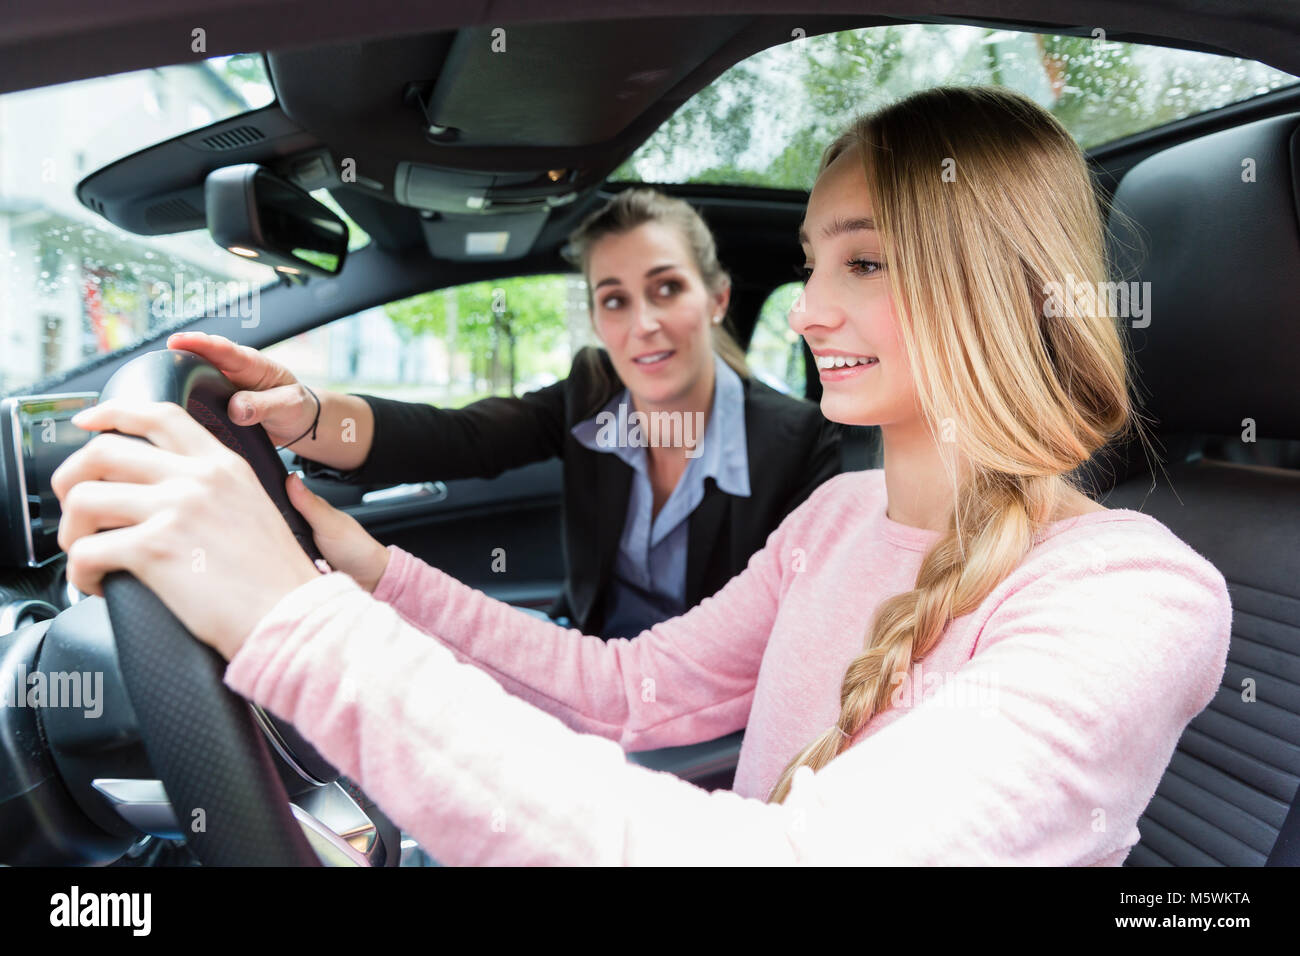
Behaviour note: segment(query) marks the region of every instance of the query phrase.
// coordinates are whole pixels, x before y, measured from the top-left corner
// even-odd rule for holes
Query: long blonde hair
[[[860,150],[900,330],[924,417],[943,455],[955,493],[946,531],[924,556],[913,589],[883,600],[870,623],[862,653],[849,664],[841,684],[839,720],[793,758],[773,788],[768,801],[784,802],[797,767],[820,769],[851,745],[853,736],[889,705],[891,691],[937,643],[950,621],[974,610],[1001,580],[1018,566],[1071,489],[1083,490],[1073,472],[1112,439],[1143,431],[1130,389],[1131,365],[1117,322],[1104,313],[1105,297],[1082,294],[1108,279],[1101,201],[1081,150],[1061,124],[1037,104],[1009,90],[985,87],[928,89],[857,120],[822,154],[821,171],[846,150]]]

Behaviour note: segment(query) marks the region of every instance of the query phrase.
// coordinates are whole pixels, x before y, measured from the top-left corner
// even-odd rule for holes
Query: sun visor
[[[528,254],[547,220],[547,213],[542,211],[510,214],[442,216],[432,219],[422,218],[421,223],[429,250],[436,259],[450,261],[505,260],[520,259]]]
[[[423,97],[428,120],[449,133],[444,143],[452,147],[476,146],[581,147],[613,139],[753,20],[743,16],[716,16],[691,19],[649,18],[632,22],[614,20],[583,23],[580,30],[568,23],[467,27],[457,32],[437,81]],[[593,55],[593,51],[617,50],[619,56]]]

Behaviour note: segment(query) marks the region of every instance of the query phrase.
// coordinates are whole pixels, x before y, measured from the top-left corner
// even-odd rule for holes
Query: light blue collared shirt
[[[702,442],[683,422],[682,433],[699,441],[697,457],[688,458],[686,469],[659,513],[652,517],[653,501],[646,447],[654,430],[634,428],[632,401],[626,389],[611,399],[598,414],[572,427],[572,434],[582,445],[594,451],[616,454],[634,470],[627,510],[615,568],[603,637],[630,637],[659,622],[687,611],[685,603],[688,530],[688,519],[705,495],[704,479],[712,477],[720,491],[739,497],[749,497],[750,489],[743,385],[739,375],[715,354],[715,387],[712,409]]]

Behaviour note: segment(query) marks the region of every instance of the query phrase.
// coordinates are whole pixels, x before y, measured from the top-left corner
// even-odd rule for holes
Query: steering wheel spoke
[[[376,824],[337,781],[308,791],[290,804],[290,809],[308,843],[323,866],[373,866],[381,864],[383,850]],[[92,785],[125,821],[142,832],[163,839],[178,840],[184,836],[162,782],[156,779],[120,778],[96,778]]]

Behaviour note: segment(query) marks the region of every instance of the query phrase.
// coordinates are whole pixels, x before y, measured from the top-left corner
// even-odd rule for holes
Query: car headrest
[[[1120,180],[1109,224],[1115,283],[1127,283],[1129,308],[1118,317],[1134,356],[1137,392],[1152,431],[1162,436],[1173,434],[1241,435],[1249,418],[1258,438],[1300,439],[1300,320],[1300,114],[1288,114],[1213,133],[1160,151],[1137,164]],[[1098,491],[1146,469],[1145,456],[1130,442],[1103,450],[1084,468]],[[1124,296],[1113,300],[1123,309]]]
[[[1243,418],[1254,418],[1260,437],[1300,439],[1300,390],[1296,386],[1300,345],[1300,198],[1299,114],[1290,114],[1215,133],[1166,149],[1137,164],[1120,182],[1113,206],[1134,221],[1112,214],[1110,224],[1119,276],[1150,284],[1149,315],[1129,321],[1131,343],[1150,413],[1159,419],[1158,430],[1222,434],[1241,433]]]

